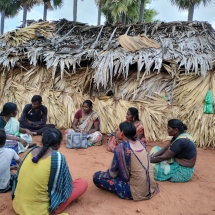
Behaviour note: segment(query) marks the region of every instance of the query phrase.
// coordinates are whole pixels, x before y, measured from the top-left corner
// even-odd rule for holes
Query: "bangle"
[[[20,138],[19,136],[17,141],[20,142]]]

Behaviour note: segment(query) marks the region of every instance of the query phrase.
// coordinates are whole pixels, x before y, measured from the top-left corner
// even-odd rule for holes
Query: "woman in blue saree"
[[[128,122],[124,122],[119,125],[118,130],[116,134],[118,139],[123,140],[120,144],[115,147],[114,152],[114,156],[110,168],[105,172],[100,171],[95,173],[93,177],[93,181],[96,186],[103,189],[116,194],[119,198],[138,201],[139,200],[144,200],[152,198],[153,195],[159,192],[158,185],[154,182],[153,171],[150,164],[148,154],[144,146],[140,141],[135,139],[136,132],[136,128],[132,123]]]

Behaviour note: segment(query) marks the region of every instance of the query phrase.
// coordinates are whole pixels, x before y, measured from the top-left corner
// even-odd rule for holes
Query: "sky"
[[[148,5],[148,8],[153,8],[159,13],[155,18],[165,22],[173,21],[187,21],[187,11],[180,11],[174,6],[172,6],[169,0],[152,0],[150,5]],[[78,0],[78,4],[77,21],[87,23],[91,25],[97,25],[97,8],[93,0],[83,0],[85,1]],[[207,21],[212,24],[212,25],[215,30],[215,0],[211,0],[211,4],[206,7],[201,6],[195,10],[194,15],[194,20],[203,21]],[[56,10],[52,11],[48,11],[47,20],[58,20],[64,18],[68,20],[73,20],[73,0],[64,0],[63,8]],[[22,17],[22,11],[14,18],[12,19],[5,19],[5,32],[12,30],[21,25]],[[37,20],[43,18],[43,6],[35,6],[32,11],[28,12],[27,19],[33,19]],[[102,17],[102,22],[103,24],[106,18]]]

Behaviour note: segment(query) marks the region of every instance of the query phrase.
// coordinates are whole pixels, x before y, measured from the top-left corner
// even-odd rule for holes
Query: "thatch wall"
[[[215,96],[215,79],[213,70],[215,51],[215,36],[214,31],[208,23],[195,22],[151,23],[128,26],[91,26],[81,23],[76,23],[62,20],[58,22],[36,23],[20,30],[7,33],[0,38],[0,61],[2,74],[1,79],[1,106],[8,101],[12,101],[18,104],[20,113],[25,104],[29,102],[32,96],[39,93],[43,96],[44,104],[49,108],[49,122],[56,124],[60,128],[66,128],[70,126],[75,112],[80,106],[84,99],[89,98],[94,99],[94,109],[99,113],[102,123],[101,129],[103,133],[112,132],[125,117],[127,107],[134,106],[140,110],[140,117],[145,127],[146,136],[148,140],[163,140],[167,139],[166,128],[167,119],[178,117],[188,124],[189,131],[194,137],[198,146],[205,147],[214,146],[215,128],[215,115],[203,114],[204,99],[208,89],[212,89]],[[144,33],[162,45],[160,49],[149,48],[134,52],[126,52],[117,41],[118,36],[126,33],[131,36]],[[105,96],[109,91],[113,92],[112,97]]]

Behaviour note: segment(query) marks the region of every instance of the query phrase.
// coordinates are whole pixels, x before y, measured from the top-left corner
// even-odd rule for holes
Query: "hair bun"
[[[182,123],[184,130],[187,130],[187,125],[183,123]]]
[[[38,157],[36,156],[32,158],[32,162],[34,163],[38,163]]]

